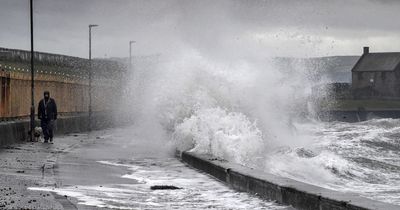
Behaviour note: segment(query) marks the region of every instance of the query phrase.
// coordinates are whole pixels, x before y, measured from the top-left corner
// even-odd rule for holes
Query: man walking
[[[52,98],[50,98],[50,94],[49,91],[45,91],[44,94],[44,98],[39,102],[38,109],[38,117],[41,121],[41,126],[42,128],[45,141],[43,142],[48,143],[49,139],[51,144],[53,141],[53,134],[54,122],[57,118],[57,108],[55,100]]]

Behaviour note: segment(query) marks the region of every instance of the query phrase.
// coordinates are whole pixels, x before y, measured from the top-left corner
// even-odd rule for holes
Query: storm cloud
[[[170,0],[161,1],[153,0],[44,0],[34,0],[35,36],[35,46],[37,50],[83,57],[87,57],[88,37],[88,24],[100,24],[93,32],[93,53],[95,57],[106,57],[127,56],[129,40],[135,40],[134,55],[142,55],[162,53],[167,54],[187,47],[217,55],[229,54],[233,55],[286,56],[303,57],[337,55],[359,55],[363,46],[370,46],[372,51],[400,51],[400,24],[397,20],[400,9],[400,2],[392,0],[335,0],[331,1],[317,0],[256,0],[252,1]],[[29,0],[0,0],[0,47],[29,49]]]

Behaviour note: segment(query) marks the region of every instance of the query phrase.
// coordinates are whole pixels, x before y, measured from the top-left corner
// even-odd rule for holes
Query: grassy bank
[[[352,100],[346,99],[348,100],[336,100],[328,102],[325,102],[321,103],[321,106],[322,110],[357,110],[361,108],[368,110],[400,110],[400,100]]]

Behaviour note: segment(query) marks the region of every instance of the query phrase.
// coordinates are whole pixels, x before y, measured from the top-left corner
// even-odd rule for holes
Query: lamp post
[[[88,124],[88,130],[91,131],[92,129],[91,120],[92,122],[92,70],[91,53],[91,31],[93,27],[97,27],[99,25],[94,24],[90,24],[89,27],[89,76],[89,102],[88,111],[89,115]]]
[[[35,113],[34,94],[34,46],[33,27],[33,0],[30,0],[30,21],[31,49],[31,101],[30,120],[30,141],[33,141],[33,132],[35,125]]]
[[[375,82],[374,84],[374,78],[370,78],[369,83],[370,81],[370,92],[371,96],[374,96],[375,95],[374,90],[374,86]]]
[[[132,44],[137,42],[133,41],[129,41],[129,69],[131,72],[132,66]]]

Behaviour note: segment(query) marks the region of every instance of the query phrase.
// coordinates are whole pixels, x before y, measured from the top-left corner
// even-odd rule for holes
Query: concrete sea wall
[[[389,210],[400,209],[400,206],[389,204],[368,199],[352,193],[344,193],[326,189],[301,182],[267,173],[257,170],[244,167],[237,164],[233,164],[226,161],[218,160],[207,155],[201,155],[189,152],[178,153],[182,161],[194,168],[198,169],[211,175],[223,182],[227,183],[234,189],[255,194],[265,199],[275,200],[279,203],[292,206],[297,209],[316,210],[332,210],[330,209],[343,210],[347,209],[354,210],[372,209]]]
[[[55,99],[57,103],[59,113],[83,113],[88,111],[89,101],[89,72],[92,72],[91,82],[92,104],[92,110],[105,112],[113,109],[111,101],[120,101],[123,89],[123,85],[126,81],[127,70],[125,62],[108,59],[94,59],[90,62],[86,59],[76,57],[38,52],[34,52],[35,66],[35,81],[34,98],[36,107],[43,96],[43,92],[46,90],[50,91],[51,97]],[[26,117],[30,116],[31,102],[31,80],[30,51],[19,50],[15,49],[0,48],[0,121]]]
[[[25,141],[29,139],[28,130],[29,132],[29,120],[17,120],[13,121],[8,121],[0,122],[0,146],[2,146]],[[55,134],[60,135],[68,133],[80,132],[84,132],[88,130],[88,115],[82,115],[80,116],[67,116],[61,117],[57,119],[56,124]],[[92,129],[103,129],[109,127],[114,126],[114,120],[112,119],[110,114],[102,113],[98,113],[93,116],[92,123]],[[38,121],[35,125],[39,125]]]
[[[88,83],[85,79],[77,78],[64,78],[58,75],[41,74],[37,73],[35,77],[35,91],[34,93],[36,110],[40,100],[43,98],[43,93],[45,90],[50,91],[51,97],[55,99],[60,113],[80,113],[88,111],[89,99],[89,88]],[[0,60],[0,120],[18,117],[26,117],[30,115],[31,97],[31,88],[30,90],[31,79],[30,74],[26,72],[16,72],[9,70],[4,70]],[[112,109],[110,101],[116,101],[120,100],[121,92],[120,82],[116,82],[101,80],[96,80],[92,85],[92,110],[99,111],[106,111]]]
[[[396,119],[400,118],[400,110],[366,110],[362,111],[352,110],[330,110],[332,111],[328,111],[320,112],[319,117],[320,120],[325,121],[331,121],[352,122],[358,122],[376,118],[391,118]]]

